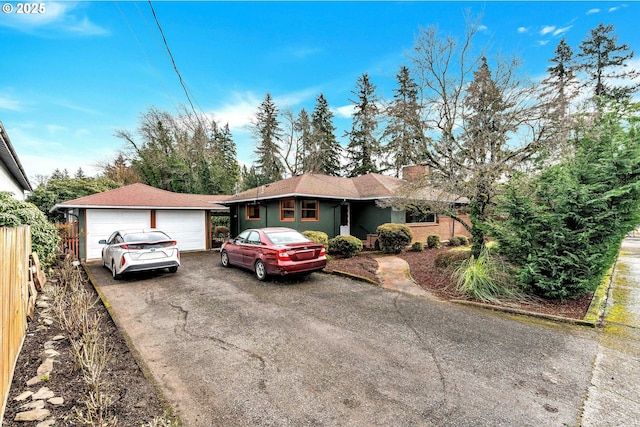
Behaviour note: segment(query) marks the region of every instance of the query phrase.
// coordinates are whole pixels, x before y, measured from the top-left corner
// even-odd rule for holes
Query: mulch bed
[[[56,336],[66,334],[56,320],[49,326],[44,328],[42,308],[35,311],[34,321],[29,322],[27,334],[17,361],[2,425],[3,427],[36,426],[36,422],[18,422],[14,420],[17,413],[26,410],[20,407],[32,399],[16,402],[15,397],[28,390],[35,392],[42,387],[47,387],[64,400],[64,404],[58,406],[47,404],[45,408],[50,410],[51,414],[47,419],[55,418],[55,425],[74,426],[84,425],[74,418],[75,409],[85,410],[84,402],[89,390],[82,378],[82,370],[78,367],[69,339],[57,341],[56,350],[61,354],[55,357],[54,367],[49,379],[28,387],[25,382],[36,376],[36,372],[43,360],[44,343]],[[108,345],[111,349],[111,357],[103,374],[115,401],[109,408],[108,417],[117,416],[118,425],[141,427],[153,422],[155,418],[162,416],[164,412],[164,406],[151,382],[144,376],[121,334],[84,274],[85,288],[94,294],[98,302],[94,305],[93,310],[102,314],[101,323],[99,328],[103,336],[108,338]]]
[[[398,256],[408,262],[413,279],[423,288],[439,299],[446,300],[458,300],[462,299],[473,301],[457,293],[451,279],[451,270],[435,267],[434,262],[435,258],[441,253],[450,250],[444,247],[437,249],[426,249],[422,252],[406,251],[402,252]],[[592,299],[592,294],[587,294],[577,298],[564,301],[557,301],[538,298],[533,298],[529,301],[504,301],[503,306],[513,309],[521,310],[548,315],[576,319],[583,319],[586,314]],[[330,272],[335,271],[340,271],[363,277],[379,283],[376,273],[378,263],[371,257],[380,253],[365,251],[351,258],[334,257],[328,264],[326,270]]]

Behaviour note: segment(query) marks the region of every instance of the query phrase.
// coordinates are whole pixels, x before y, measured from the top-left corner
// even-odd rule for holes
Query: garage
[[[200,210],[193,211],[189,210],[164,210],[156,212],[156,228],[162,230],[178,242],[178,246],[181,251],[206,250],[206,233],[203,233],[203,229],[206,228],[206,216],[204,211]]]
[[[115,230],[122,229],[141,229],[150,228],[150,210],[105,209],[86,209],[86,230],[87,252],[87,259],[96,259],[101,257],[101,252],[102,246],[98,242],[102,239],[107,239]]]
[[[65,213],[68,221],[77,224],[77,245],[69,245],[77,248],[76,256],[83,261],[100,259],[102,246],[98,242],[102,239],[107,239],[116,229],[135,229],[156,228],[166,232],[169,236],[176,240],[181,251],[201,251],[210,249],[211,215],[228,214],[228,208],[218,203],[226,200],[230,196],[220,195],[203,195],[176,193],[159,189],[140,183],[136,183],[108,191],[79,198],[55,205],[52,209]]]

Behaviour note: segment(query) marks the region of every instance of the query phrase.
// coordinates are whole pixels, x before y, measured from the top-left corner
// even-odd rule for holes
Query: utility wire
[[[196,111],[190,96],[188,90],[178,69],[177,65],[175,61],[172,53],[169,47],[165,36],[156,14],[153,6],[151,0],[148,0],[149,5],[158,28],[162,37],[163,42],[166,49],[168,53],[174,69],[179,79],[181,85],[191,108],[198,122],[202,125],[199,114]]]
[[[148,54],[140,40],[136,34],[131,24],[123,10],[121,8],[117,1],[115,4],[130,32],[147,62],[154,75],[158,80],[165,92],[168,98],[176,110],[178,109],[178,102],[174,99],[169,91],[166,83],[152,62]],[[145,21],[150,32],[156,38],[156,42],[160,42],[157,37],[150,27],[136,3],[136,7],[139,13]]]

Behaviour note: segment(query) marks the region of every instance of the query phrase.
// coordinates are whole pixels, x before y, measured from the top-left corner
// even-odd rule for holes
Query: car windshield
[[[270,231],[265,233],[272,243],[276,245],[292,243],[301,243],[312,242],[303,235],[296,231]]]
[[[142,232],[138,233],[131,233],[124,235],[124,242],[142,242],[149,243],[170,240],[169,236],[168,236],[162,232]]]

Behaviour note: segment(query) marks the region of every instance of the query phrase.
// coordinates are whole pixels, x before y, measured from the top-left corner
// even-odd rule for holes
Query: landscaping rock
[[[42,421],[50,415],[50,411],[46,409],[36,409],[28,411],[17,413],[14,421]]]

